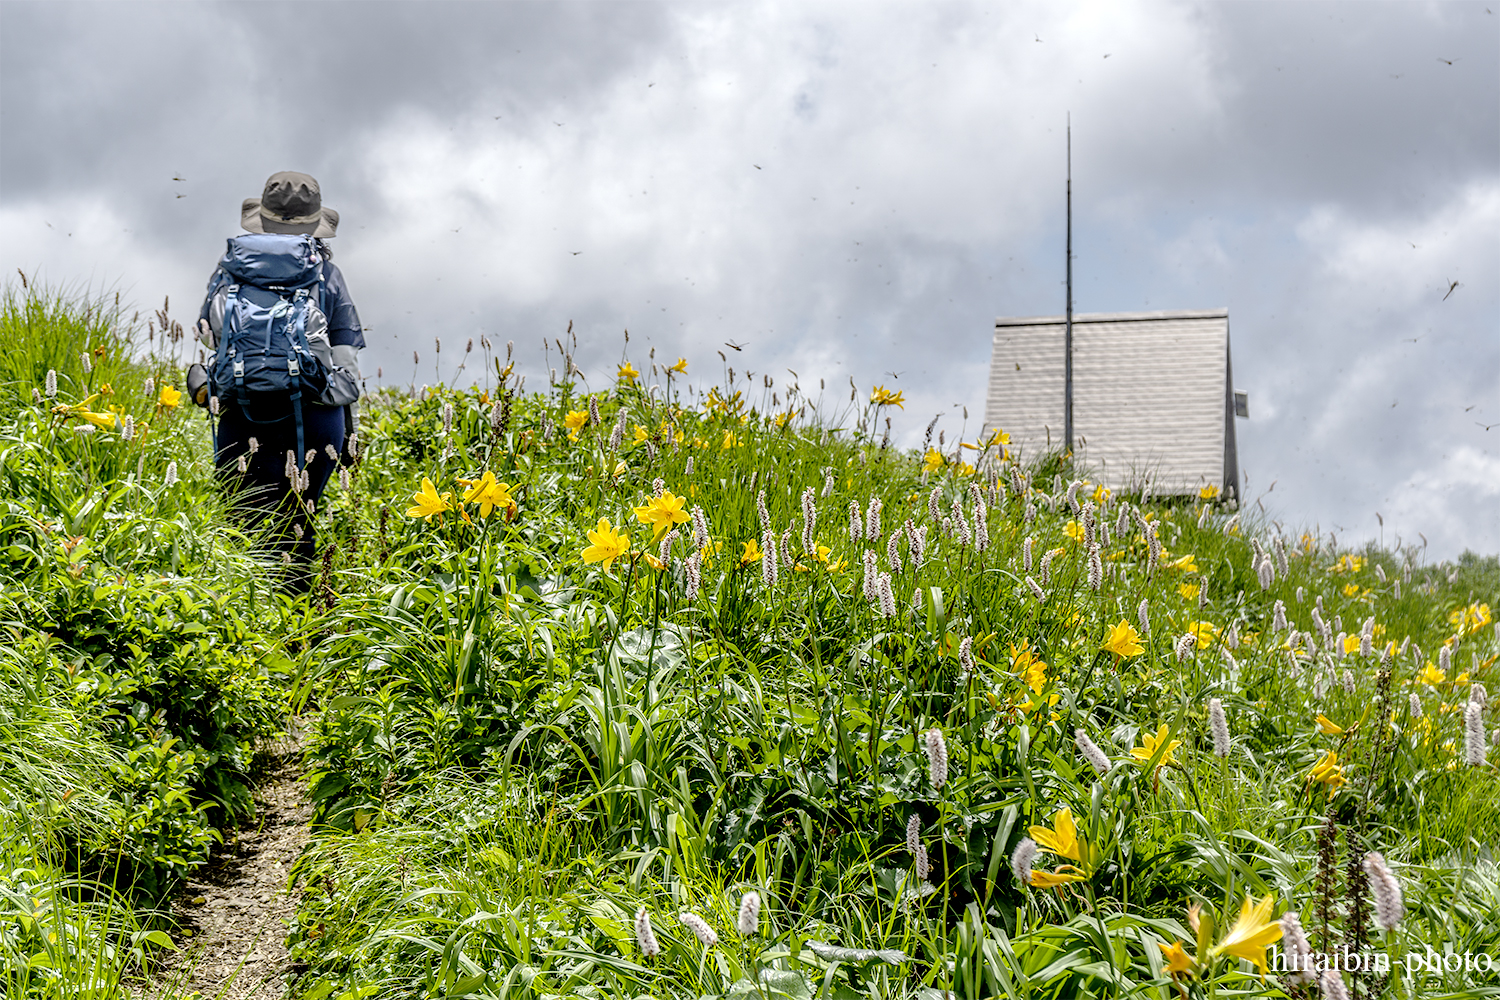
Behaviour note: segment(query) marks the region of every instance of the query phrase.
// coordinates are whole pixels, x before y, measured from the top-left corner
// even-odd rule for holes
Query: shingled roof
[[[1079,314],[1073,315],[1075,459],[1115,491],[1136,492],[1147,483],[1155,495],[1189,494],[1211,485],[1239,498],[1235,429],[1236,395],[1233,386],[1227,309]],[[1026,459],[1064,446],[1064,317],[999,318],[996,322],[985,421],[985,434],[1001,428],[1010,435],[1010,451]],[[1240,415],[1246,415],[1243,395],[1239,403]]]

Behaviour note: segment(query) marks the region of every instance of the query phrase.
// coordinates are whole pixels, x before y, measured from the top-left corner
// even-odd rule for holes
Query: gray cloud
[[[431,339],[514,338],[532,374],[543,374],[538,342],[575,323],[594,382],[612,373],[628,326],[633,357],[688,355],[696,377],[717,377],[722,340],[748,342],[734,367],[830,385],[889,383],[908,390],[898,440],[913,445],[933,411],[951,436],[980,420],[993,317],[1061,312],[1063,116],[1073,114],[1078,308],[1088,310],[1230,306],[1238,383],[1251,391],[1253,418],[1239,428],[1251,492],[1288,519],[1338,529],[1347,541],[1376,534],[1375,510],[1408,539],[1423,530],[1439,555],[1500,548],[1495,433],[1500,311],[1500,128],[1496,17],[1477,4],[741,5],[595,4],[41,5],[0,5],[0,238],[7,260],[61,280],[121,281],[138,299],[193,304],[244,199],[275,169],[309,169],[344,219],[336,249],[371,332],[367,364],[391,381],[432,379]]]

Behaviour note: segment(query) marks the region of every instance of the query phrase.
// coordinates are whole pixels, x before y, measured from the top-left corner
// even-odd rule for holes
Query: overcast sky
[[[543,382],[541,343],[573,323],[593,386],[607,386],[629,327],[633,359],[688,357],[694,377],[718,378],[724,340],[747,345],[732,361],[743,370],[905,390],[897,441],[914,447],[934,412],[950,438],[981,421],[994,318],[1062,313],[1064,120],[1073,119],[1075,302],[1079,312],[1229,307],[1236,385],[1250,393],[1251,419],[1238,424],[1246,491],[1289,525],[1337,531],[1343,544],[1374,537],[1430,540],[1429,560],[1500,549],[1500,28],[1497,3],[937,3],[91,4],[3,2],[0,6],[0,262],[53,283],[117,290],[144,308],[170,295],[177,318],[188,319],[246,199],[277,169],[312,172],[343,219],[334,249],[370,334],[363,367],[393,383],[436,379],[430,365],[434,335],[452,360],[467,338],[515,339],[522,368]]]

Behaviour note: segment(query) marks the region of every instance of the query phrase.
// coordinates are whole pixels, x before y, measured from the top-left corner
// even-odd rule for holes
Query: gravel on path
[[[285,945],[288,925],[296,910],[297,898],[287,892],[290,870],[308,840],[311,809],[304,796],[299,740],[289,735],[266,748],[266,767],[254,793],[256,820],[217,850],[212,861],[187,882],[171,901],[171,916],[177,927],[173,937],[179,949],[136,994],[144,1000],[173,1000],[194,996],[224,1000],[272,1000],[286,996],[291,964]]]

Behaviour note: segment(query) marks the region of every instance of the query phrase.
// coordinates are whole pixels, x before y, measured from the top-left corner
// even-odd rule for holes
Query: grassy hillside
[[[532,392],[482,344],[488,387],[380,393],[366,405],[363,461],[320,504],[321,577],[309,600],[284,597],[214,492],[205,415],[161,392],[175,380],[108,310],[13,291],[7,301],[0,447],[6,684],[0,687],[0,965],[14,996],[106,995],[183,938],[150,907],[248,814],[253,748],[295,713],[304,719],[316,838],[291,876],[304,895],[287,940],[299,964],[298,997],[953,996],[1388,996],[1500,996],[1500,974],[1441,957],[1500,953],[1500,789],[1493,741],[1500,565],[1493,556],[1429,566],[1418,551],[1343,550],[1215,501],[1111,496],[1059,455],[1022,467],[1005,459],[1004,442],[932,442],[918,455],[882,446],[891,394],[840,400],[726,369],[706,396],[697,358],[675,371],[640,358],[605,390],[566,380]],[[1278,967],[1285,913],[1297,913],[1313,953],[1376,966],[1310,986]]]

